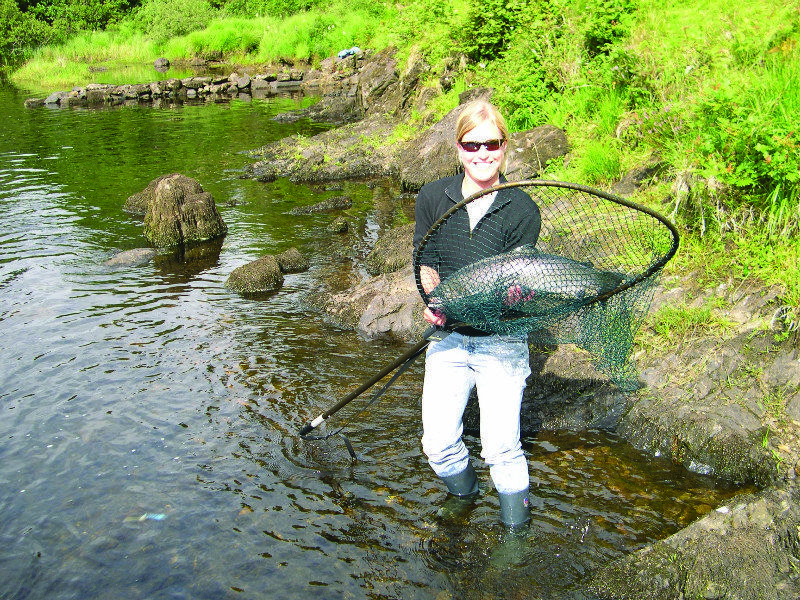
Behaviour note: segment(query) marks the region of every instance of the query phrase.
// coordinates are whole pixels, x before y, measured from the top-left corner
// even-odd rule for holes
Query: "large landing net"
[[[417,285],[427,306],[445,313],[448,325],[465,324],[489,333],[505,335],[529,335],[529,341],[543,343],[572,343],[588,351],[594,359],[597,370],[606,374],[624,391],[637,386],[636,371],[630,360],[634,336],[648,311],[659,274],[678,248],[678,235],[674,225],[656,212],[604,192],[576,184],[541,180],[501,184],[470,197],[452,207],[430,229],[415,252],[414,263]],[[509,201],[515,203],[514,226],[519,224],[520,207],[541,216],[541,228],[536,243],[520,243],[532,237],[505,224]],[[468,205],[477,201],[485,205],[492,202],[483,218],[470,230]],[[522,223],[537,223],[537,219],[522,219]]]

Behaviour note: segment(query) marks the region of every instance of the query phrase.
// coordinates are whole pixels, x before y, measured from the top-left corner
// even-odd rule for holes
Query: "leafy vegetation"
[[[714,277],[756,278],[785,287],[784,300],[800,312],[800,150],[800,12],[796,4],[773,0],[745,3],[712,0],[666,3],[656,0],[487,0],[479,5],[461,0],[407,0],[402,4],[353,0],[0,0],[0,64],[13,69],[12,79],[29,86],[42,82],[52,90],[87,81],[89,66],[98,63],[147,63],[162,55],[172,59],[219,55],[243,64],[289,61],[316,62],[352,45],[376,50],[396,46],[400,62],[422,56],[430,66],[425,84],[440,91],[423,116],[413,113],[407,127],[443,114],[458,103],[458,93],[474,85],[490,86],[513,131],[550,123],[566,130],[572,149],[568,158],[549,165],[546,176],[608,187],[631,168],[652,160],[661,164],[660,175],[635,198],[667,213],[685,230],[683,250],[670,268],[690,269]]]

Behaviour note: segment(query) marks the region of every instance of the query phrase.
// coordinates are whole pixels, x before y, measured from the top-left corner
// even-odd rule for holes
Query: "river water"
[[[313,123],[278,124],[270,118],[314,100],[292,97],[177,106],[128,106],[98,109],[24,109],[25,92],[0,86],[0,514],[0,598],[10,599],[179,598],[308,598],[430,599],[469,598],[584,599],[586,578],[600,565],[678,530],[737,491],[640,453],[606,432],[543,433],[525,441],[534,489],[532,528],[520,538],[507,538],[497,522],[498,506],[484,465],[477,465],[485,491],[467,517],[443,523],[435,514],[446,494],[420,454],[418,405],[423,367],[416,365],[347,431],[360,459],[353,464],[341,440],[307,443],[297,437],[299,426],[405,351],[401,345],[368,341],[328,325],[302,302],[334,264],[346,281],[365,276],[359,262],[382,229],[405,222],[413,209],[388,181],[343,184],[337,189],[248,181],[237,176],[249,160],[242,152],[294,133],[312,135],[326,127]],[[157,177],[173,171],[196,178],[212,194],[230,230],[221,247],[195,260],[168,252],[143,265],[112,269],[103,263],[120,251],[145,246],[141,222],[120,210],[126,198]],[[248,300],[226,290],[223,283],[234,267],[293,246],[312,260],[309,272],[287,276],[284,288],[272,297]],[[339,241],[319,236],[332,215],[289,216],[290,208],[344,192],[354,199],[351,237]]]

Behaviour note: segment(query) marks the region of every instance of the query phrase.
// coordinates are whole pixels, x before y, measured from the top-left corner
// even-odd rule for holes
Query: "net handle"
[[[672,244],[668,252],[641,274],[609,291],[603,293],[588,301],[586,305],[604,301],[611,297],[628,289],[660,271],[677,252],[679,245],[679,234],[677,228],[665,217],[659,213],[645,206],[604,191],[580,184],[551,180],[523,180],[519,181],[501,183],[473,194],[451,207],[438,219],[434,223],[423,237],[414,254],[413,264],[416,286],[427,307],[430,297],[424,290],[421,283],[420,270],[420,260],[423,250],[432,236],[453,213],[475,200],[485,195],[510,188],[528,186],[549,187],[569,189],[587,193],[626,207],[645,213],[663,224],[672,233]]]

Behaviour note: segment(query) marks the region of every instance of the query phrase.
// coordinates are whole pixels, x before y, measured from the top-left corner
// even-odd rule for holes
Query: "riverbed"
[[[414,207],[389,180],[306,187],[281,180],[268,184],[238,177],[249,161],[244,152],[291,134],[314,135],[328,126],[304,121],[288,124],[271,120],[275,115],[309,105],[315,99],[297,96],[190,104],[131,105],[94,109],[24,109],[25,91],[0,86],[0,390],[0,545],[0,595],[3,599],[184,598],[315,598],[426,599],[468,598],[586,599],[583,584],[594,568],[681,529],[738,490],[637,451],[607,431],[544,432],[525,440],[534,494],[531,529],[510,543],[497,521],[497,502],[485,466],[476,463],[484,491],[471,512],[458,522],[443,522],[435,514],[446,494],[420,453],[419,398],[423,365],[417,364],[346,431],[359,457],[353,463],[340,437],[311,444],[296,435],[301,425],[406,350],[396,342],[363,340],[355,333],[330,326],[303,302],[335,264],[344,282],[366,277],[361,261],[381,231],[409,220]],[[111,268],[104,263],[121,251],[146,246],[141,221],[121,210],[126,198],[160,175],[176,172],[195,178],[213,195],[229,232],[221,245],[197,258],[167,251],[145,264]],[[225,289],[224,280],[238,265],[295,247],[312,261],[308,272],[287,276],[283,289],[267,298],[243,298]],[[354,199],[353,208],[344,213],[352,227],[345,236],[325,232],[332,215],[290,215],[290,209],[344,193]],[[517,550],[513,562],[497,560],[510,547]],[[476,438],[467,442],[478,455]]]

